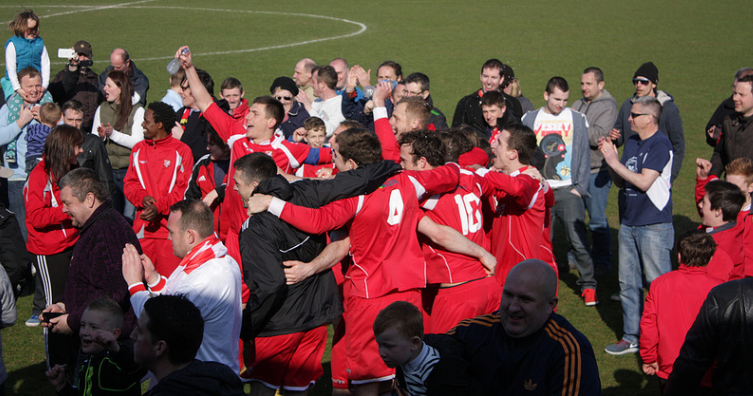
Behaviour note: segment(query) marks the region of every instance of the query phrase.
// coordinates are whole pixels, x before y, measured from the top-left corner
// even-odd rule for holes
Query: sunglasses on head
[[[634,85],[639,83],[642,85],[648,85],[652,82],[649,79],[645,78],[633,78],[632,82],[633,82]]]

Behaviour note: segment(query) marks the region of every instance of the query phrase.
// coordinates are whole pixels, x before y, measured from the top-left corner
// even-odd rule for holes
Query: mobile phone
[[[79,66],[86,67],[90,67],[93,65],[93,61],[91,60],[83,60],[79,61]]]
[[[58,58],[62,58],[66,59],[73,58],[76,54],[74,50],[70,48],[59,48],[58,51]]]
[[[64,313],[56,312],[43,312],[41,321],[44,323],[49,323],[50,320],[59,316],[64,315]]]

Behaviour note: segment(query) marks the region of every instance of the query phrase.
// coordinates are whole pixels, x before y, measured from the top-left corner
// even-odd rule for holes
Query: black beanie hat
[[[651,62],[646,62],[638,68],[633,77],[634,78],[639,77],[644,77],[650,80],[653,84],[658,84],[658,74],[659,76],[658,68]]]
[[[295,83],[293,79],[284,76],[276,78],[270,88],[270,91],[273,95],[278,87],[291,92],[294,97],[298,95],[299,90]]]

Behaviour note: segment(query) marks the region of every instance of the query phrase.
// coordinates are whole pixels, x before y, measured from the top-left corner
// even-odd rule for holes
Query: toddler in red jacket
[[[712,236],[702,230],[692,230],[683,234],[677,242],[678,261],[680,265],[678,269],[662,275],[652,282],[645,303],[640,326],[640,354],[643,361],[642,370],[649,375],[655,375],[659,377],[662,390],[678,356],[687,332],[693,323],[709,291],[723,281],[707,274],[706,267],[714,254],[717,246]],[[710,373],[706,374],[702,386],[710,387]]]

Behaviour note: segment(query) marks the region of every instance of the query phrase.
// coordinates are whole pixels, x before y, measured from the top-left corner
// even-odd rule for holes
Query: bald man
[[[548,395],[559,394],[571,396],[578,395],[601,395],[601,388],[597,366],[590,342],[563,317],[553,312],[559,300],[556,296],[557,277],[552,268],[542,260],[530,259],[518,263],[509,273],[504,286],[500,311],[463,321],[447,333],[469,346],[473,358],[468,370],[475,394],[508,395]]]
[[[129,53],[125,50],[121,48],[115,48],[110,56],[110,61],[111,65],[106,68],[99,76],[99,88],[101,94],[109,73],[113,70],[121,71],[130,77],[134,88],[134,103],[138,102],[146,108],[146,98],[149,87],[149,81],[145,74],[139,70],[131,59]]]

